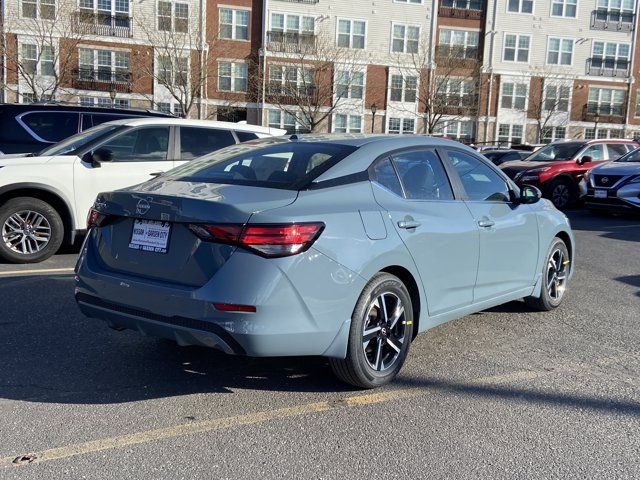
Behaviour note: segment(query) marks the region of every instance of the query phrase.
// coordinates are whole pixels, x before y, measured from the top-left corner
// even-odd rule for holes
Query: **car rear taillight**
[[[107,224],[114,218],[113,216],[98,212],[98,211],[92,208],[89,212],[87,219],[87,231],[93,227],[101,227]]]
[[[325,226],[321,221],[311,223],[275,224],[240,225],[234,224],[209,225],[197,224],[189,225],[190,230],[203,240],[213,242],[230,244],[245,248],[266,257],[281,257],[293,255],[306,251],[320,235]]]

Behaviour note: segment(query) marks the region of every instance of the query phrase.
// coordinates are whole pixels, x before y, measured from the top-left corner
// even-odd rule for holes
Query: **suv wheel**
[[[379,273],[374,276],[362,292],[352,316],[346,359],[328,359],[334,372],[339,379],[354,386],[364,388],[372,388],[386,384],[393,380],[400,370],[406,358],[413,335],[413,311],[410,296],[404,284],[396,277],[387,273]]]
[[[64,226],[61,218],[57,211],[49,204],[39,199],[28,197],[19,197],[7,201],[0,209],[0,258],[10,263],[34,263],[42,261],[56,253],[62,242],[64,234]]]
[[[571,182],[565,179],[559,179],[552,182],[549,188],[549,196],[554,205],[559,209],[564,209],[571,205],[576,200],[575,187]]]

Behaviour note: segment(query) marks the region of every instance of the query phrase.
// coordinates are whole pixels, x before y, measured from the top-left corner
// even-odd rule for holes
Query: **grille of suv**
[[[620,180],[624,176],[618,175],[593,175],[593,182],[596,187],[610,188]]]

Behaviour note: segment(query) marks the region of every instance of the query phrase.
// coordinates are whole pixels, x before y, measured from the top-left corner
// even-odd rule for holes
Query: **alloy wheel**
[[[51,238],[51,225],[45,216],[37,212],[29,210],[25,210],[14,213],[6,219],[2,227],[2,240],[8,248],[17,253],[25,255],[36,253],[41,251],[48,245]]]
[[[550,298],[556,301],[561,299],[565,291],[567,275],[567,266],[569,262],[565,260],[565,256],[563,251],[559,249],[555,249],[549,258],[547,266],[547,284],[546,288]]]
[[[568,186],[563,183],[560,183],[553,188],[552,195],[552,201],[556,207],[561,208],[567,205],[569,201],[570,197],[570,191]]]
[[[400,356],[405,340],[405,308],[401,299],[393,292],[383,292],[370,302],[364,323],[362,345],[366,361],[371,368],[379,372],[387,370],[393,366]]]

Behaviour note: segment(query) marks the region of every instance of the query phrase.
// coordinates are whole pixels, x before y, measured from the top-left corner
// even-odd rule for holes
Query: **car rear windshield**
[[[638,148],[621,157],[615,160],[617,162],[640,162],[640,148]]]
[[[314,142],[285,142],[272,140],[270,141],[257,141],[231,146],[200,158],[171,171],[170,178],[180,181],[247,185],[261,187],[297,190],[303,188],[324,172],[355,151],[356,147],[338,144]]]
[[[70,137],[39,152],[38,155],[42,156],[57,155],[63,155],[68,154],[82,147],[104,135],[108,134],[116,129],[121,127],[120,125],[104,124],[84,131]]]
[[[570,142],[568,143],[551,144],[544,147],[528,157],[527,160],[534,161],[559,161],[568,160],[574,157],[585,144],[584,142]]]

